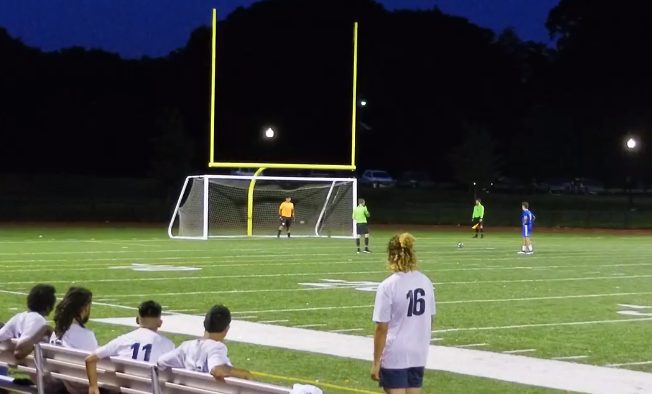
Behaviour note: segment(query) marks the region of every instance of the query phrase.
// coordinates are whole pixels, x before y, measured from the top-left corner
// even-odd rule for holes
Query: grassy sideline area
[[[536,232],[534,256],[517,256],[520,239],[517,230],[488,231],[486,239],[471,239],[471,232],[453,228],[433,230],[422,227],[395,226],[390,230],[372,229],[371,255],[355,255],[352,240],[326,239],[233,239],[202,241],[168,240],[162,226],[34,225],[3,226],[0,231],[0,266],[4,274],[0,286],[0,322],[24,309],[24,295],[34,283],[53,283],[60,295],[71,285],[86,286],[94,292],[93,318],[133,316],[130,309],[149,297],[162,303],[166,309],[189,314],[203,314],[214,302],[229,305],[236,319],[291,326],[314,325],[312,329],[326,331],[343,330],[356,335],[372,335],[371,315],[375,285],[388,275],[384,265],[384,245],[391,234],[402,229],[414,232],[421,269],[435,281],[438,313],[434,324],[433,343],[445,346],[458,346],[498,352],[526,351],[522,355],[543,358],[579,357],[574,361],[596,365],[616,365],[652,373],[652,349],[647,345],[651,326],[652,308],[633,308],[629,306],[652,307],[652,250],[649,246],[650,235],[624,232]],[[233,364],[282,378],[265,378],[286,384],[297,379],[328,385],[327,393],[379,392],[368,376],[369,365],[364,362],[232,342],[228,343]],[[429,370],[423,393],[543,393],[551,390]],[[101,344],[129,329],[90,322]],[[173,336],[176,343],[186,338]]]

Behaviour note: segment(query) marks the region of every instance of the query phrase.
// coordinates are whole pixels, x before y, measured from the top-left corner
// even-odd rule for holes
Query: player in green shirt
[[[473,238],[477,238],[480,233],[480,238],[484,238],[483,225],[484,211],[484,207],[481,203],[481,199],[475,199],[475,205],[473,210],[472,219],[473,226],[472,227],[475,231]]]
[[[361,198],[358,201],[358,206],[353,209],[352,219],[356,222],[356,233],[359,235],[356,238],[356,245],[358,255],[360,252],[360,239],[364,234],[364,242],[365,244],[364,253],[371,253],[368,247],[369,241],[369,234],[367,220],[370,216],[370,214],[365,204],[365,200]]]

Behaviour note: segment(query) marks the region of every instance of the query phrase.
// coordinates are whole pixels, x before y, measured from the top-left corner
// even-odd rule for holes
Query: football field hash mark
[[[463,331],[482,331],[499,330],[512,329],[529,328],[548,327],[567,326],[584,325],[607,324],[632,323],[652,320],[652,317],[648,318],[634,318],[630,319],[608,320],[585,321],[567,322],[546,323],[530,324],[514,325],[500,326],[478,327],[456,328],[432,330],[433,333],[462,332]]]

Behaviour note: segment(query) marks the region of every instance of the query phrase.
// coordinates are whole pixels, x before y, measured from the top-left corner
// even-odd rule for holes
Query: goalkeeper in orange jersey
[[[287,232],[287,237],[290,238],[291,236],[290,228],[292,224],[295,214],[294,205],[291,201],[291,197],[285,197],[285,201],[280,204],[279,209],[279,213],[280,223],[277,234],[277,238],[281,238],[280,237],[281,232],[284,226]]]
[[[472,216],[472,221],[473,225],[472,228],[475,232],[473,238],[478,238],[478,234],[480,235],[480,239],[484,237],[483,226],[484,211],[484,207],[481,203],[481,199],[477,199],[476,198]]]

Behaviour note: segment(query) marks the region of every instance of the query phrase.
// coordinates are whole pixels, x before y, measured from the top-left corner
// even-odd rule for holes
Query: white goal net
[[[355,232],[352,217],[352,213],[357,195],[357,180],[353,178],[326,178],[292,177],[209,175],[187,177],[171,219],[168,229],[169,238],[204,239],[215,237],[238,236],[275,236],[279,225],[279,206],[286,197],[291,197],[295,207],[295,219],[291,227],[292,236],[334,237],[353,237]]]

